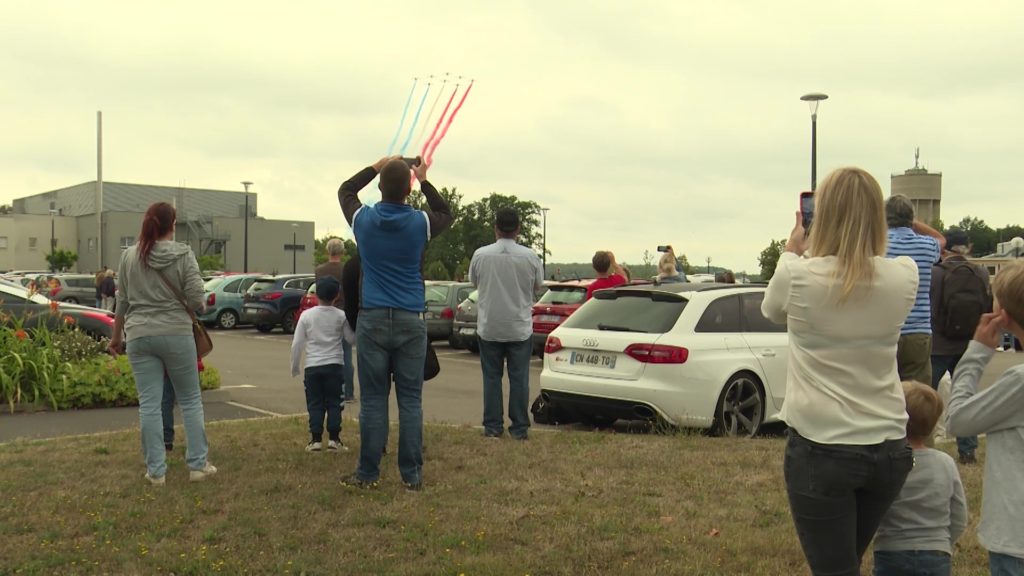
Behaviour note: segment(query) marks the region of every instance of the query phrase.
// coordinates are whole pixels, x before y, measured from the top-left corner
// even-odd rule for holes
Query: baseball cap
[[[955,247],[959,246],[968,247],[970,243],[969,238],[966,232],[961,230],[953,230],[945,234],[946,242],[946,249],[950,250]]]
[[[332,276],[325,276],[316,280],[316,294],[318,299],[322,302],[332,302],[338,295],[340,291],[340,284],[337,279]]]

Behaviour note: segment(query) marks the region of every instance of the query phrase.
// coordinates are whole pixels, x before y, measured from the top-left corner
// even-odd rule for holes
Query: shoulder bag
[[[157,273],[165,284],[175,295],[178,300],[189,316],[192,322],[192,330],[196,348],[197,358],[201,359],[208,355],[213,349],[213,343],[206,329],[198,320],[195,314],[189,307],[182,291],[172,285],[160,270]]]

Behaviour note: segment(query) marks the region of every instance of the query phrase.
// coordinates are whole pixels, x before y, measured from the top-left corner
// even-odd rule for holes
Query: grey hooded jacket
[[[204,288],[196,258],[188,245],[171,241],[157,241],[148,258],[148,268],[138,258],[137,245],[129,248],[123,252],[118,270],[116,306],[117,315],[123,317],[127,341],[147,336],[192,335],[191,319],[171,289],[160,279],[160,271],[169,282],[183,293],[190,308],[195,311],[204,308]]]

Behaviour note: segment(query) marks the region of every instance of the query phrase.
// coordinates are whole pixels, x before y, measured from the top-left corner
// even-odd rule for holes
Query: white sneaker
[[[346,452],[350,449],[340,441],[329,440],[327,448],[329,452],[346,451]]]
[[[203,469],[199,470],[191,470],[189,478],[191,482],[197,482],[205,480],[208,477],[217,473],[217,468],[211,464],[207,463]]]
[[[161,486],[165,485],[166,480],[165,476],[157,477],[153,477],[147,472],[144,477],[152,485],[157,486]]]
[[[308,452],[317,452],[321,451],[323,447],[322,442],[311,441],[306,445],[305,450]]]

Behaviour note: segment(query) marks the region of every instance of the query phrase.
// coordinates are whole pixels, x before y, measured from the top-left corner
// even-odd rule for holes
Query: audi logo
[[[582,341],[583,346],[590,348],[595,348],[599,346],[599,341],[595,338],[584,338]]]

